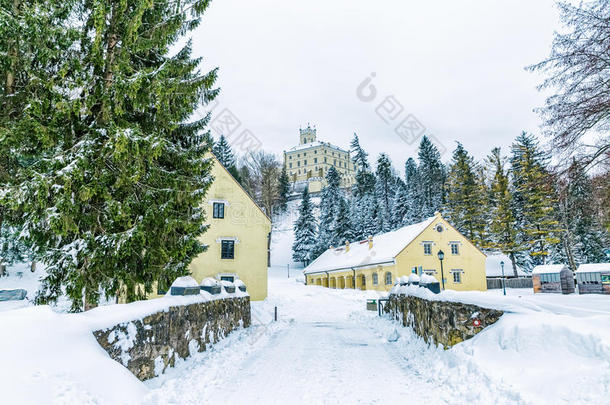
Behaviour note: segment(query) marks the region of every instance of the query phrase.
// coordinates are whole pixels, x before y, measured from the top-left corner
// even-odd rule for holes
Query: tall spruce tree
[[[301,262],[305,265],[314,260],[315,256],[316,238],[316,220],[313,211],[313,206],[307,188],[305,188],[299,210],[299,216],[294,226],[294,231],[295,239],[292,247],[293,253],[292,257],[295,262]]]
[[[381,209],[382,231],[390,231],[392,228],[392,207],[394,196],[396,183],[395,178],[390,160],[386,153],[381,153],[377,161],[376,176],[376,193]]]
[[[419,196],[418,187],[419,180],[417,164],[413,158],[409,158],[405,164],[405,183],[408,209],[405,217],[403,217],[403,225],[409,225],[423,220],[423,216],[421,212],[421,202],[417,200]]]
[[[22,168],[37,160],[46,158],[42,151],[56,135],[64,129],[70,113],[75,85],[69,72],[78,66],[77,49],[72,46],[78,38],[80,32],[70,24],[70,16],[74,10],[75,1],[69,0],[59,1],[55,0],[3,1],[0,5],[0,118],[0,235],[2,247],[0,259],[6,262],[21,260],[30,255],[31,238],[24,226],[24,214],[15,209],[17,204],[15,196],[23,177]]]
[[[278,207],[281,212],[285,212],[287,208],[288,199],[290,191],[290,180],[285,166],[283,166],[280,174],[278,186]]]
[[[486,202],[487,197],[484,192],[484,184],[479,184],[482,180],[477,174],[478,168],[473,159],[459,142],[453,154],[452,162],[450,166],[446,185],[447,189],[446,210],[448,217],[454,226],[480,248],[484,248],[486,237],[485,232],[486,220],[485,215],[487,211]]]
[[[236,164],[234,155],[229,144],[224,135],[221,135],[218,141],[214,143],[213,152],[217,159],[227,168],[234,166]]]
[[[365,152],[360,145],[358,136],[354,132],[354,136],[351,142],[351,147],[352,159],[356,167],[356,171],[364,171],[369,169],[368,157],[368,153]]]
[[[217,93],[212,87],[216,78],[216,70],[206,73],[199,72],[200,59],[191,58],[191,42],[187,41],[177,52],[169,53],[188,32],[197,27],[209,1],[193,0],[180,2],[138,0],[130,1],[100,0],[95,2],[81,1],[67,14],[64,26],[76,21],[77,38],[62,37],[67,50],[56,54],[68,68],[53,71],[44,100],[36,91],[24,90],[32,99],[34,113],[42,115],[28,123],[52,126],[52,131],[39,129],[27,132],[24,143],[38,146],[36,159],[28,159],[28,150],[20,147],[18,160],[28,163],[19,168],[19,184],[12,189],[10,205],[23,214],[24,229],[33,239],[36,249],[44,255],[48,273],[37,298],[40,303],[56,300],[64,287],[75,311],[95,305],[102,295],[114,296],[122,292],[128,301],[144,298],[157,282],[168,282],[187,273],[190,261],[205,249],[197,238],[206,230],[204,213],[201,202],[210,184],[209,176],[211,161],[204,157],[212,142],[204,129],[209,117],[188,121],[201,103],[213,99]],[[15,121],[28,121],[29,111],[15,116]]]
[[[340,198],[339,203],[337,209],[337,214],[333,231],[334,233],[334,239],[338,245],[354,239],[354,234],[352,230],[352,223],[351,225],[349,206],[344,198]]]
[[[489,228],[490,232],[488,248],[498,250],[509,256],[512,262],[512,268],[514,276],[518,277],[517,264],[517,257],[522,250],[517,241],[517,231],[516,226],[517,222],[513,212],[512,195],[510,191],[510,187],[508,173],[505,167],[505,158],[502,157],[500,148],[494,148],[488,157],[487,161],[493,175],[491,182],[489,193],[490,223]]]
[[[546,168],[546,157],[540,149],[536,137],[523,132],[512,145],[511,168],[513,192],[514,198],[513,202],[515,215],[518,220],[517,225],[519,238],[517,242],[527,249],[528,256],[522,264],[529,268],[536,265],[546,263],[552,246],[560,242],[559,236],[559,224],[555,210],[557,197],[551,177]]]
[[[440,159],[440,154],[437,148],[432,143],[428,137],[424,135],[420,144],[418,154],[419,164],[417,174],[417,195],[416,199],[421,209],[421,218],[425,218],[433,216],[436,211],[440,211],[444,201],[445,168]]]
[[[392,216],[392,225],[393,229],[397,229],[406,224],[407,219],[411,209],[411,205],[409,199],[407,191],[407,187],[401,179],[397,179],[396,184],[396,191],[394,196]]]
[[[339,205],[343,199],[340,187],[340,174],[335,168],[331,166],[325,177],[327,185],[323,188],[319,207],[320,217],[318,232],[318,237],[315,252],[315,257],[327,250],[330,245],[336,245],[341,242],[336,239],[335,229]]]
[[[579,264],[601,262],[606,259],[604,248],[607,236],[603,227],[597,220],[594,206],[591,202],[593,191],[591,181],[580,162],[574,160],[568,170],[566,178],[560,185],[559,209],[562,228],[562,248],[570,266],[574,271]]]

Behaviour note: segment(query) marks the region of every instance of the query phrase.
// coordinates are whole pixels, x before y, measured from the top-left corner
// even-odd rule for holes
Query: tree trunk
[[[30,270],[32,273],[36,271],[37,262],[35,260],[31,262]]]
[[[517,270],[515,254],[512,251],[509,255],[509,257],[512,263],[513,272],[515,277],[518,277],[518,270]]]

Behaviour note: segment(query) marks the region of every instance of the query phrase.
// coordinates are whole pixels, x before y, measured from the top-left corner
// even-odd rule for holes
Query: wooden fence
[[[519,278],[508,278],[505,280],[506,288],[533,288],[532,279],[531,277],[521,277]],[[487,289],[502,289],[502,278],[487,278]]]

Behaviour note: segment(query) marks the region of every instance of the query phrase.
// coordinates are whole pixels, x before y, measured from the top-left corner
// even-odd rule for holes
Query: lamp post
[[[441,250],[439,250],[437,255],[440,261],[441,269],[441,274],[442,288],[444,291],[445,287],[444,271],[443,268],[444,252]]]
[[[504,268],[504,261],[501,261],[500,264],[502,272],[502,281],[503,291],[503,295],[506,295],[505,283]]]

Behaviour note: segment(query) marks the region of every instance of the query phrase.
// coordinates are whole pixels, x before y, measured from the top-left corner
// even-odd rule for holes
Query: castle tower
[[[315,125],[312,129],[308,122],[308,126],[304,129],[300,129],[300,143],[301,145],[309,143],[312,143],[316,141],[316,133],[317,131],[315,127]]]

